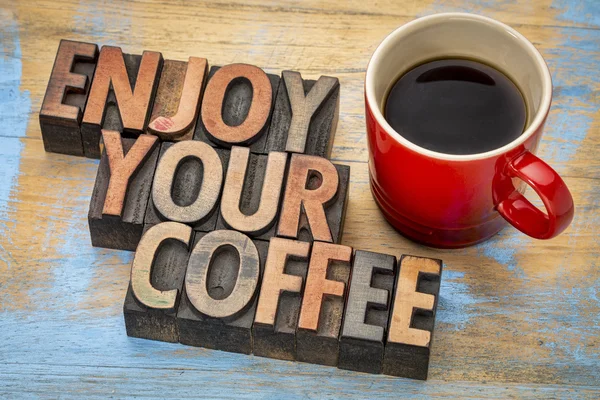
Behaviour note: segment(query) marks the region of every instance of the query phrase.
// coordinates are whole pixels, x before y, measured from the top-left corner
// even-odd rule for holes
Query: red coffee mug
[[[435,247],[452,248],[468,246],[488,239],[504,227],[507,221],[522,232],[539,239],[548,239],[557,236],[571,223],[574,211],[573,199],[563,180],[551,167],[534,155],[538,146],[551,103],[552,87],[550,72],[541,55],[528,40],[509,26],[485,17],[460,12],[432,15],[415,20],[395,30],[378,46],[367,67],[365,84],[366,122],[368,135],[370,183],[373,195],[387,220],[401,233],[415,241]],[[435,152],[413,144],[391,128],[382,113],[388,91],[398,78],[413,67],[430,59],[464,57],[474,59],[496,67],[510,76],[520,89],[527,103],[529,116],[526,131],[511,143],[488,152],[470,155],[457,155]],[[519,178],[534,189],[542,200],[548,213],[541,212],[522,195],[525,187],[514,178]]]

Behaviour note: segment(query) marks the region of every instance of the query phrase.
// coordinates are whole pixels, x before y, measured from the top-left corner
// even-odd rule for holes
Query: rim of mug
[[[483,159],[498,156],[522,144],[536,132],[543,123],[549,111],[552,97],[552,88],[551,75],[547,65],[541,54],[529,40],[510,26],[491,18],[471,13],[451,12],[453,13],[437,13],[415,19],[397,28],[384,38],[371,57],[366,70],[365,85],[365,92],[368,105],[374,117],[389,135],[402,145],[416,152],[432,158],[451,161],[469,161]],[[392,128],[384,117],[375,96],[374,82],[376,78],[373,71],[378,67],[379,59],[383,51],[394,45],[398,38],[416,29],[422,24],[445,20],[454,17],[458,17],[481,21],[499,27],[518,39],[522,44],[534,57],[543,81],[542,98],[539,108],[534,118],[525,131],[517,138],[511,142],[496,149],[481,153],[461,155],[443,153],[427,149],[417,145],[405,138]]]

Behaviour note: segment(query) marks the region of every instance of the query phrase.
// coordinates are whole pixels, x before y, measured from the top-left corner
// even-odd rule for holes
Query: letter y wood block
[[[122,139],[119,132],[103,130],[104,150],[99,164],[97,176],[91,199],[88,219],[92,245],[98,247],[135,251],[143,231],[145,213],[152,185],[153,178],[158,156],[158,137],[150,135],[141,135],[136,139]]]
[[[383,363],[383,374],[423,380],[427,379],[431,343],[432,339],[439,293],[442,268],[441,260],[404,255],[400,260],[396,286]]]

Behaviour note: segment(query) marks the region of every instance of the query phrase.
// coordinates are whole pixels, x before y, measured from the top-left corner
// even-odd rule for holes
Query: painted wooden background
[[[600,229],[600,1],[596,0],[354,1],[196,1],[102,1],[82,0],[12,1],[0,0],[0,397],[20,395],[54,398],[158,397],[315,398],[423,397],[445,395],[464,397],[600,398]],[[86,218],[97,161],[44,153],[37,116],[60,38],[123,46],[125,52],[161,51],[165,57],[186,60],[189,55],[208,57],[210,64],[253,63],[275,73],[292,68],[313,79],[324,73],[340,77],[342,86],[340,120],[333,152],[333,160],[351,165],[351,188],[344,243],[358,248],[397,254],[408,253],[443,258],[445,266],[428,382],[423,382],[342,371],[334,368],[279,361],[128,338],[125,333],[122,311],[132,253],[91,248]],[[476,12],[507,22],[528,37],[546,57],[554,79],[554,103],[539,154],[561,173],[576,198],[576,215],[572,226],[560,237],[546,243],[530,239],[508,227],[485,244],[462,250],[440,251],[418,246],[399,236],[384,222],[369,192],[362,92],[364,73],[368,58],[381,39],[394,28],[420,15],[457,10]]]

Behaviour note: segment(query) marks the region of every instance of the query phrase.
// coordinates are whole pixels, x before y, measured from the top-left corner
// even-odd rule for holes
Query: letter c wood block
[[[131,268],[131,278],[124,305],[124,313],[126,329],[129,336],[171,342],[179,342],[176,314],[182,289],[189,256],[189,246],[192,236],[192,229],[186,225],[174,222],[164,222],[153,227],[146,232],[140,241]]]
[[[339,346],[338,339],[342,322],[346,295],[346,288],[350,274],[350,263],[352,255],[352,248],[347,246],[314,241],[299,320],[296,340],[297,360],[306,362],[333,366],[337,366]]]
[[[157,137],[150,135],[141,135],[136,139],[122,139],[119,132],[103,130],[104,150],[98,168],[96,180],[92,194],[88,216],[92,246],[134,251],[142,235],[144,224],[145,211],[147,206],[158,155]]]
[[[248,354],[252,352],[252,341],[251,330],[256,308],[257,294],[268,249],[268,242],[253,241],[242,233],[228,230],[219,230],[208,233],[196,232],[196,243],[189,260],[185,281],[185,292],[181,301],[178,313],[178,320],[181,343],[194,346]]]
[[[439,294],[442,265],[441,260],[404,255],[400,260],[396,286],[389,327],[383,363],[383,374],[426,380],[428,371],[431,343],[434,328],[435,316]]]

